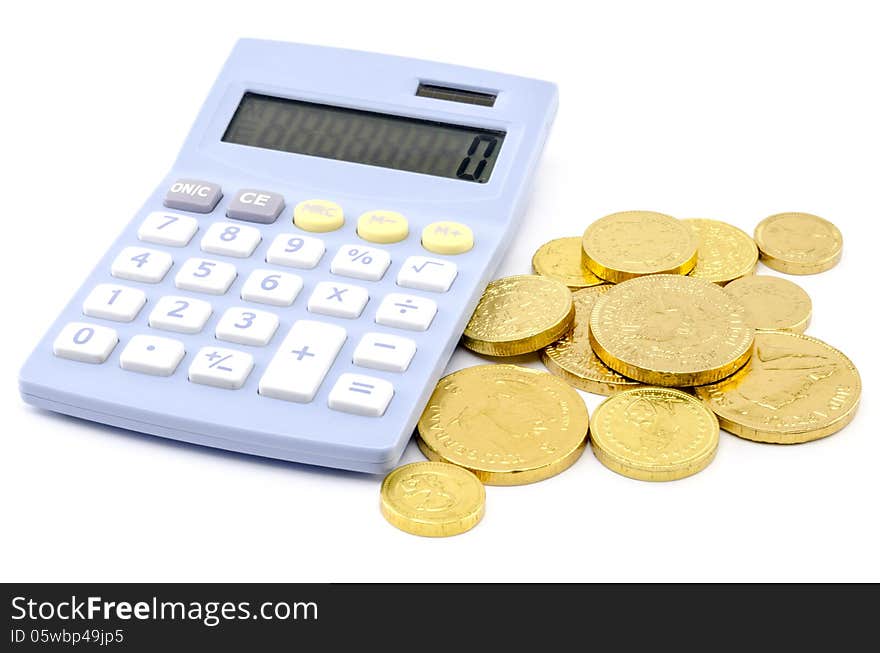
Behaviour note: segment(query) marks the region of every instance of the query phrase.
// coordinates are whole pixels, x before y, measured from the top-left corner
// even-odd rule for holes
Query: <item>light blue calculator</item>
[[[26,402],[46,409],[136,431],[259,456],[374,473],[395,465],[479,298],[501,258],[523,212],[530,183],[557,107],[557,88],[551,83],[450,65],[338,49],[246,39],[238,42],[214,85],[174,165],[52,325],[21,370],[20,389]]]

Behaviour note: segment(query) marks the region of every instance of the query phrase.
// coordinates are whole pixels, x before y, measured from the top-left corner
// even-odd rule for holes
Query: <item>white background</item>
[[[0,471],[3,532],[0,542],[0,580],[255,580],[267,581],[442,580],[880,580],[878,377],[876,287],[880,169],[880,22],[870,3],[755,2],[721,3],[380,2],[154,2],[146,3],[17,3],[6,7],[0,30],[0,142],[3,286]],[[421,539],[395,530],[379,515],[379,478],[231,455],[55,416],[23,405],[17,393],[17,372],[29,350],[170,165],[232,44],[240,35],[298,41],[433,59],[552,80],[560,86],[560,111],[537,174],[530,208],[498,275],[527,272],[532,251],[551,237],[579,234],[595,218],[624,209],[653,209],[681,217],[719,217],[750,232],[760,219],[777,211],[802,210],[825,216],[840,226],[846,242],[843,262],[829,273],[796,279],[814,298],[814,320],[808,332],[842,349],[859,366],[864,386],[860,414],[845,431],[816,443],[787,447],[754,444],[723,433],[716,462],[693,478],[661,485],[628,480],[602,467],[589,450],[569,472],[529,487],[487,487],[487,517],[469,534],[442,540]],[[451,361],[450,371],[480,361],[460,350]],[[412,444],[403,461],[422,459]],[[584,394],[591,411],[602,398]]]

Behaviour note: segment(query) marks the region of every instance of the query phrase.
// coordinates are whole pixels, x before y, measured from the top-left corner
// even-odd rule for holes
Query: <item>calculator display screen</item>
[[[246,92],[221,140],[226,142],[469,181],[483,183],[489,180],[505,137],[504,132],[273,97]]]

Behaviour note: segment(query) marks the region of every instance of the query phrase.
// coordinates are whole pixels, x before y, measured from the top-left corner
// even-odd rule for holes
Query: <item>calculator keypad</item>
[[[191,291],[217,295],[225,294],[237,275],[236,268],[231,264],[219,261],[199,258],[190,258],[184,262],[175,278],[175,284],[178,288]]]
[[[176,296],[163,296],[157,303],[151,312],[149,318],[149,327],[181,333],[193,334],[201,332],[212,313],[211,304],[205,301],[188,297]]]
[[[85,315],[119,322],[131,322],[138,314],[146,302],[146,293],[136,288],[114,284],[98,284],[90,293],[84,301],[82,310]]]
[[[410,236],[407,217],[390,210],[370,210],[359,216],[356,232],[362,241],[339,245],[329,263],[329,280],[316,280],[268,266],[250,271],[239,292],[242,301],[284,308],[293,305],[307,282],[311,291],[304,307],[313,314],[352,319],[361,318],[370,300],[369,288],[339,281],[338,276],[378,283],[397,262],[395,281],[398,286],[433,293],[447,293],[458,275],[458,266],[448,259],[416,255],[395,261],[393,250],[364,243],[394,244]],[[347,339],[346,329],[336,324],[308,319],[295,321],[259,377],[258,392],[265,397],[301,403],[313,402]],[[227,389],[241,389],[256,366],[252,353],[210,343],[188,355],[183,341],[149,332],[131,336],[119,356],[121,369],[156,376],[171,376],[189,356],[187,375],[189,382]],[[385,379],[346,371],[335,378],[326,403],[330,409],[368,417],[384,416],[395,392],[393,384]],[[224,309],[213,330],[216,340],[252,348],[270,345],[282,320],[275,312],[243,305]],[[352,352],[350,363],[360,368],[400,374],[407,372],[418,349],[414,339],[374,330],[363,335]],[[74,321],[65,326],[53,344],[56,356],[100,364],[108,358],[120,340],[114,328]],[[186,296],[167,295],[157,298],[147,320],[150,328],[192,335],[203,333],[214,311],[210,302]],[[84,315],[119,322],[133,322],[149,299],[144,291],[124,284],[99,283],[82,302]],[[220,296],[228,292],[238,273],[235,265],[227,261],[194,257],[178,262],[173,284],[182,290]],[[388,293],[370,318],[377,324],[395,329],[426,331],[437,313],[437,302],[419,295]],[[247,259],[253,256],[264,236],[259,227],[227,220],[206,224],[199,245],[202,251],[219,256]],[[310,271],[320,265],[326,250],[324,239],[300,232],[276,234],[266,248],[265,261],[270,265]],[[110,266],[113,277],[147,283],[160,283],[175,262],[169,252],[138,246],[124,247]],[[140,241],[168,247],[187,247],[201,227],[197,218],[172,211],[152,211],[139,226],[137,236]],[[237,191],[224,212],[229,220],[271,225],[284,210],[284,196],[274,192],[247,188]],[[178,210],[211,214],[223,195],[218,184],[182,178],[167,193],[164,206]],[[341,228],[345,222],[342,206],[328,200],[314,199],[301,202],[293,209],[293,225],[304,232],[325,233]],[[423,248],[439,254],[459,254],[473,247],[473,233],[466,225],[446,221],[429,224],[421,233]]]
[[[274,239],[267,252],[266,261],[273,264],[304,269],[311,269],[317,266],[325,251],[324,241],[316,238],[294,234],[280,234]]]
[[[103,363],[109,356],[119,341],[117,333],[114,329],[84,322],[71,322],[66,325],[56,338],[53,344],[53,351],[56,356],[81,362],[97,364]]]
[[[260,380],[259,391],[261,395],[293,402],[306,403],[311,402],[342,347],[347,337],[345,329],[339,326],[322,322],[307,320],[299,320],[294,323]]]
[[[250,354],[236,350],[210,346],[200,348],[189,367],[188,377],[191,382],[227,389],[238,389],[242,387],[254,366],[253,358]]]
[[[316,286],[308,301],[307,307],[310,312],[344,318],[353,319],[360,316],[369,299],[369,294],[366,289],[358,286],[333,282],[320,282]]]
[[[377,248],[373,248],[355,244],[348,244],[341,247],[331,262],[330,269],[331,273],[354,278],[372,281],[379,281],[384,275],[391,263],[391,258],[388,252]]]
[[[363,375],[348,373],[343,373],[338,379],[331,390],[328,397],[328,405],[332,409],[369,417],[379,417],[383,415],[394,394],[393,385],[385,380]]]
[[[141,247],[124,247],[112,264],[111,269],[112,276],[123,279],[148,283],[157,283],[161,281],[172,266],[173,260],[169,253]]]
[[[271,339],[278,328],[279,318],[272,312],[239,307],[234,307],[226,310],[217,325],[215,335],[217,339],[235,343],[256,346],[265,346]]]
[[[125,347],[120,356],[120,366],[127,370],[157,376],[169,376],[174,373],[184,356],[185,350],[183,343],[174,339],[163,337],[147,335],[134,335]]]
[[[260,231],[256,228],[244,225],[239,225],[226,222],[219,222],[211,225],[203,237],[200,244],[202,250],[210,253],[239,258],[247,258],[252,254],[261,240]]]
[[[426,298],[396,293],[390,293],[384,297],[376,313],[375,320],[377,324],[415,331],[424,331],[428,329],[437,311],[437,306],[434,301]]]
[[[299,275],[268,269],[257,269],[250,274],[242,287],[240,296],[243,300],[283,307],[292,305],[303,286],[303,279]]]
[[[198,221],[191,217],[163,211],[154,211],[148,215],[138,230],[138,237],[140,241],[175,247],[183,247],[188,244],[198,229]]]

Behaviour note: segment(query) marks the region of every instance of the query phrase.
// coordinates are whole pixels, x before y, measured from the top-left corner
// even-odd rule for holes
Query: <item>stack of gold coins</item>
[[[720,429],[752,441],[794,445],[837,433],[853,419],[862,393],[858,371],[848,357],[824,342],[802,334],[812,319],[812,299],[799,285],[781,277],[755,273],[759,262],[787,274],[813,274],[832,268],[841,258],[842,238],[838,229],[827,220],[805,213],[778,213],[758,223],[753,237],[725,222],[704,218],[680,219],[652,211],[625,211],[597,219],[579,236],[556,238],[539,247],[531,260],[534,274],[509,277],[490,282],[462,336],[463,346],[499,362],[462,369],[440,380],[418,424],[417,445],[435,468],[400,467],[388,476],[382,490],[382,514],[399,529],[422,535],[452,535],[472,528],[483,514],[484,495],[474,491],[473,481],[488,485],[519,485],[547,479],[568,469],[578,460],[588,440],[598,461],[623,476],[646,481],[667,481],[685,478],[705,469],[716,456]],[[607,396],[590,418],[578,390]],[[530,368],[529,353],[549,371]],[[519,355],[516,366],[504,360]]]

